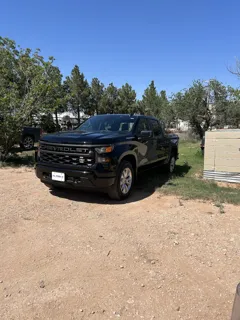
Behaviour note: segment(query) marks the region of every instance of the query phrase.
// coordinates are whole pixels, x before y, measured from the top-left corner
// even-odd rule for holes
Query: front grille
[[[40,142],[40,161],[44,163],[53,164],[69,165],[80,166],[84,166],[91,167],[95,162],[95,158],[94,149],[90,147],[71,145],[68,146],[59,144],[48,144]]]

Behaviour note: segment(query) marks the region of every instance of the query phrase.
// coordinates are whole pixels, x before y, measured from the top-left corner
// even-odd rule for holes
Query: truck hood
[[[105,133],[107,132],[83,132],[74,130],[74,131],[59,132],[59,133],[52,134],[48,134],[44,136],[42,136],[41,141],[44,142],[52,143],[67,144],[95,144],[93,145],[98,144],[100,145],[105,144],[111,144],[122,141],[126,140],[128,137],[132,137],[132,133],[111,132]]]

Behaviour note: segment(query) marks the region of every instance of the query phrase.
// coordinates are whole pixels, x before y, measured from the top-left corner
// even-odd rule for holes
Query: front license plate
[[[57,181],[64,182],[65,180],[65,174],[63,173],[56,172],[52,172],[52,180]]]

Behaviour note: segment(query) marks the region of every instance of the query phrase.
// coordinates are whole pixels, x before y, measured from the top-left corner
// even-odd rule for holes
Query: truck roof
[[[135,118],[144,118],[153,119],[157,119],[156,117],[147,115],[133,114],[100,114],[95,116],[127,116]]]

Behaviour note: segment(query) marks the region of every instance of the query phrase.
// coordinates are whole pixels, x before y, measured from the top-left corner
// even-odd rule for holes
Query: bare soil
[[[65,319],[155,319],[160,320],[193,319],[224,320],[230,318],[231,310],[236,286],[240,279],[240,264],[239,260],[240,248],[240,208],[232,205],[224,205],[224,215],[214,204],[197,201],[187,201],[176,198],[163,196],[158,192],[150,192],[144,189],[137,189],[128,201],[119,203],[110,201],[105,195],[68,191],[51,192],[36,178],[33,169],[0,169],[0,319]]]

